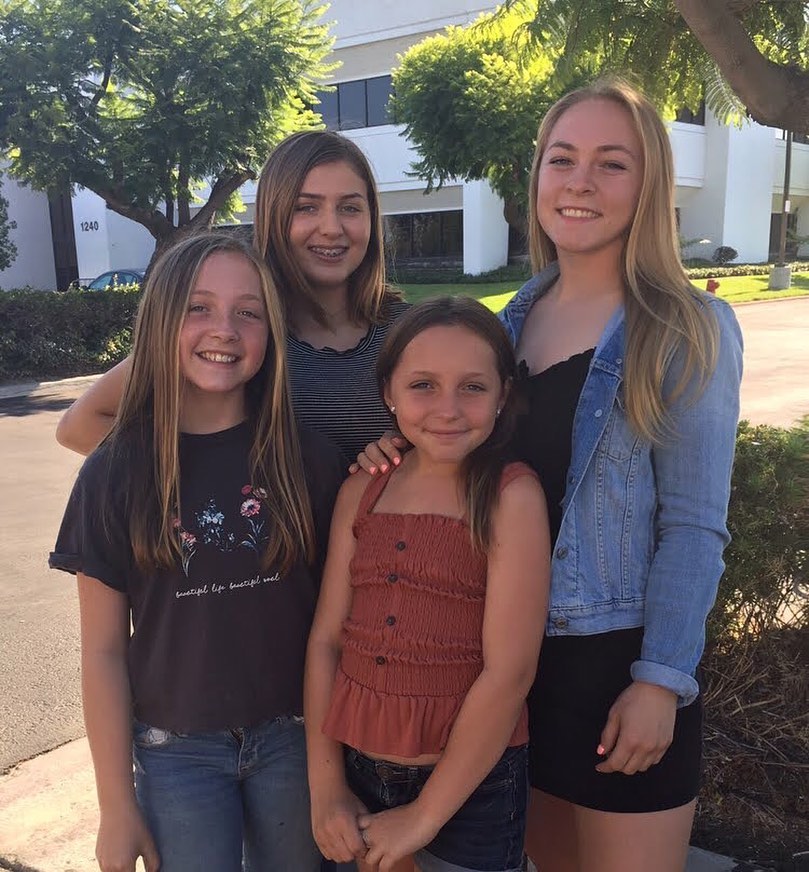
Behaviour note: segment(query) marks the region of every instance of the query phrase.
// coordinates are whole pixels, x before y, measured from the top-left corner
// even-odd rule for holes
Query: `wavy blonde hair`
[[[267,264],[284,305],[288,320],[294,325],[295,310],[302,307],[321,323],[325,323],[325,314],[314,290],[290,250],[289,235],[296,203],[306,177],[312,169],[322,165],[344,162],[365,182],[371,229],[368,246],[363,260],[349,278],[349,316],[356,323],[378,323],[385,320],[385,304],[390,297],[395,297],[387,287],[383,249],[383,227],[377,187],[367,158],[355,143],[335,132],[320,130],[295,133],[285,139],[272,151],[260,173],[255,202],[254,243]]]
[[[537,218],[538,179],[542,159],[554,126],[567,110],[584,101],[607,100],[621,107],[629,116],[641,145],[643,174],[637,207],[623,247],[622,269],[625,290],[626,342],[624,377],[624,400],[629,421],[638,434],[653,442],[659,442],[672,431],[667,406],[692,386],[699,392],[715,368],[718,349],[718,326],[715,318],[687,277],[681,264],[674,204],[674,167],[668,132],[652,102],[625,80],[610,76],[569,93],[552,106],[539,126],[530,179],[529,202],[529,249],[533,271],[537,272],[558,258],[555,246]],[[682,348],[683,366],[670,393],[664,394],[663,381],[674,356]]]
[[[276,565],[284,572],[300,557],[311,561],[314,555],[314,536],[311,509],[287,378],[285,344],[285,325],[282,308],[265,264],[251,245],[227,233],[204,233],[184,239],[162,254],[151,269],[140,305],[134,335],[131,370],[113,429],[105,442],[111,467],[124,477],[113,485],[126,495],[130,538],[137,565],[146,568],[172,565],[181,553],[175,522],[180,515],[179,421],[181,410],[183,378],[180,364],[179,339],[190,296],[205,260],[215,253],[235,253],[249,260],[259,276],[269,329],[267,348],[262,366],[245,387],[252,438],[249,461],[253,487],[263,487],[268,495],[264,501],[270,514],[269,540],[262,558],[262,566]]]

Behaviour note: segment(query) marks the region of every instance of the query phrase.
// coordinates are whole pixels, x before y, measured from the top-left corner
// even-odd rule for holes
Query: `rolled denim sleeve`
[[[724,570],[722,554],[730,539],[726,524],[739,409],[739,393],[742,370],[742,336],[732,308],[722,301],[713,298],[705,303],[714,311],[720,332],[717,366],[703,391],[696,397],[687,390],[671,407],[673,434],[654,448],[652,457],[658,497],[656,528],[656,549],[648,578],[645,601],[644,632],[641,656],[630,668],[633,679],[663,686],[678,694],[679,705],[689,705],[700,691],[694,675],[704,647],[706,618],[715,600],[718,583]],[[676,360],[667,379],[667,388],[677,374],[679,364]]]

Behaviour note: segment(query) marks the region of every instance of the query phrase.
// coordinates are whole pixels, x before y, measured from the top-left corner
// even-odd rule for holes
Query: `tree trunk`
[[[715,61],[722,74],[745,105],[752,118],[761,124],[809,134],[809,74],[797,67],[774,63],[760,53],[740,20],[734,13],[733,0],[674,0],[677,8],[696,38]]]

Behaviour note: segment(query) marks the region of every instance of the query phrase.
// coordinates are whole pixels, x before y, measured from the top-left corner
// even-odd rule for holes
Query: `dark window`
[[[463,253],[463,226],[462,210],[451,210],[386,216],[386,247],[393,252],[394,260],[399,262],[414,260],[461,257]]]
[[[388,104],[392,91],[392,83],[391,76],[387,75],[366,80],[367,92],[367,105],[368,113],[367,126],[378,126],[391,123],[388,111]]]
[[[339,117],[338,92],[334,90],[327,92],[319,92],[318,97],[321,103],[313,108],[321,114],[324,123],[328,129],[339,129]]]
[[[679,109],[676,114],[675,121],[682,123],[705,126],[705,103],[703,99],[696,112],[686,107]]]
[[[367,126],[367,117],[365,87],[365,81],[355,81],[338,84],[339,110],[339,125],[341,130],[362,128]]]
[[[390,75],[339,83],[332,92],[318,92],[320,104],[314,108],[320,112],[327,127],[334,130],[345,130],[377,126],[390,123],[387,107],[392,87]]]

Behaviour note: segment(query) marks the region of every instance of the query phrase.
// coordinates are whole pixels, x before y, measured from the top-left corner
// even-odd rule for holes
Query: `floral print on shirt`
[[[245,546],[259,554],[269,537],[266,532],[267,512],[264,503],[267,497],[267,490],[247,484],[241,488],[242,500],[239,511],[240,529],[230,529],[226,522],[226,515],[217,505],[213,498],[209,499],[204,508],[194,514],[197,529],[194,533],[183,527],[179,518],[175,517],[173,525],[179,538],[182,556],[183,573],[188,577],[191,562],[201,543],[225,553]]]

